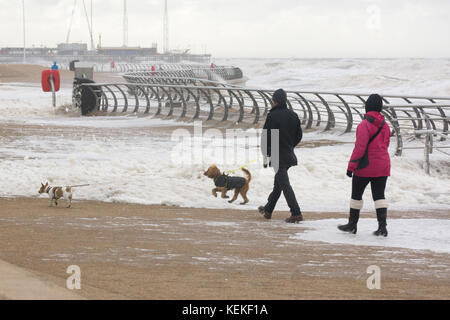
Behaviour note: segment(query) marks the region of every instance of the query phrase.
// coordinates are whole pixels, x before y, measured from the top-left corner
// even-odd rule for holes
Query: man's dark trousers
[[[274,188],[272,192],[268,198],[268,202],[264,208],[266,212],[272,213],[281,194],[283,192],[289,207],[292,215],[295,216],[301,215],[301,212],[293,190],[290,184],[289,179],[288,172],[287,172],[289,168],[285,167],[280,167],[275,175],[274,182]]]

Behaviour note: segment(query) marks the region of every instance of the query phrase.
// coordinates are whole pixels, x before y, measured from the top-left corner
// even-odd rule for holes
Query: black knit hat
[[[376,94],[373,94],[369,96],[365,104],[365,107],[366,113],[372,111],[381,112],[381,111],[383,107],[383,101],[380,95]]]
[[[286,92],[282,89],[279,89],[275,91],[272,97],[272,99],[273,101],[278,103],[278,105],[286,105],[287,100],[287,96]]]

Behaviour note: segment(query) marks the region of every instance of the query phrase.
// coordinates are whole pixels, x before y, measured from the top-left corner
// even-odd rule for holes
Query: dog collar
[[[213,180],[215,183],[217,179],[223,176],[226,177],[228,176],[224,173],[222,173],[220,174],[213,179]]]

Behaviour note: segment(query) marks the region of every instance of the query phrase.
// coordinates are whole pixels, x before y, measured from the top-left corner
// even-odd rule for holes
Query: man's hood
[[[273,111],[281,109],[287,109],[287,104],[285,103],[283,104],[279,104],[271,109],[270,108],[270,112]]]

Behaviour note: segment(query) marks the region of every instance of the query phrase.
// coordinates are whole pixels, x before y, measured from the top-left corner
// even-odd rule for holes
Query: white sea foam
[[[85,137],[81,140],[74,137],[31,136],[26,138],[1,144],[0,151],[4,160],[0,162],[0,188],[2,196],[37,196],[37,190],[41,182],[49,181],[53,185],[81,184],[90,183],[91,187],[75,189],[75,199],[84,199],[152,204],[170,203],[174,205],[194,207],[251,209],[264,203],[273,186],[273,169],[263,169],[260,161],[248,165],[253,177],[248,195],[251,203],[240,207],[241,197],[233,205],[220,198],[214,198],[211,194],[213,182],[201,174],[210,164],[215,163],[223,170],[238,169],[244,162],[237,154],[235,163],[225,163],[208,148],[204,150],[199,162],[184,163],[171,154],[177,147],[177,142],[162,140],[157,137],[137,136],[110,139],[106,137]],[[303,211],[347,211],[350,197],[351,181],[345,175],[347,163],[352,150],[352,144],[350,144],[296,150],[300,165],[290,169],[290,179]],[[392,177],[388,180],[387,195],[391,208],[399,210],[440,208],[450,210],[450,169],[441,168],[441,172],[428,176],[421,167],[421,153],[412,153],[405,157],[392,157]],[[364,197],[366,210],[374,210],[369,187]],[[249,159],[259,156],[257,141],[249,147]],[[288,209],[285,201],[281,197],[278,209]],[[239,169],[235,175],[244,175]],[[233,152],[230,148],[227,153]]]
[[[292,90],[313,90],[347,92],[358,92],[367,93],[378,92],[395,94],[450,96],[450,59],[217,59],[216,64],[232,64],[242,68],[245,76],[249,78],[246,86],[253,87],[275,89],[279,87]]]
[[[27,84],[17,83],[1,84],[0,82],[0,120],[16,119],[20,121],[31,118],[54,117],[55,111],[52,105],[52,93],[43,93],[39,84]],[[72,90],[68,88],[61,88],[61,90],[56,94],[58,106],[67,105],[72,102]]]
[[[341,244],[363,246],[376,246],[400,248],[419,250],[428,250],[440,253],[450,253],[450,220],[422,219],[388,219],[388,237],[376,237],[371,234],[377,227],[377,223],[376,219],[361,219],[358,223],[358,233],[355,235],[341,232],[337,228],[337,224],[345,224],[347,220],[341,219],[325,219],[327,220],[306,221],[301,224],[301,228],[307,228],[302,232],[290,237],[290,239],[299,239],[309,241],[315,241],[336,244]]]
[[[227,149],[226,154],[231,156],[232,161],[223,161],[219,146],[231,142],[220,139],[201,142],[207,147],[197,162],[181,162],[186,157],[192,158],[190,145],[179,146],[178,142],[154,135],[150,136],[139,134],[139,128],[163,126],[171,122],[132,115],[127,116],[82,118],[71,114],[54,114],[50,94],[41,92],[39,85],[19,84],[0,84],[0,123],[13,122],[44,126],[108,128],[136,128],[134,135],[110,137],[102,134],[85,134],[83,130],[60,136],[25,135],[19,139],[0,139],[0,196],[36,196],[40,182],[47,181],[54,185],[90,183],[93,187],[77,188],[74,199],[130,202],[148,204],[166,204],[195,207],[252,209],[265,202],[273,184],[273,169],[262,170],[261,160],[248,166],[253,176],[249,193],[250,203],[244,206],[229,203],[211,195],[212,181],[201,175],[208,165],[215,163],[223,170],[235,169],[260,156],[257,138],[245,148],[239,147],[237,151]],[[275,88],[363,91],[384,90],[394,93],[450,95],[450,62],[446,60],[363,60],[353,59],[331,60],[281,60],[277,59],[257,60],[232,59],[215,62],[241,66],[249,79],[248,86]],[[343,135],[314,133],[305,135],[304,141],[325,139],[351,143],[340,145],[296,150],[300,166],[290,169],[290,178],[303,211],[347,211],[352,181],[345,176],[346,166],[351,153],[354,134]],[[447,157],[438,153],[432,155],[433,174],[428,176],[422,172],[423,152],[406,150],[404,158],[392,158],[392,174],[386,191],[391,208],[401,210],[417,210],[437,208],[450,210],[450,170]],[[58,95],[58,107],[71,102],[71,89],[65,88]],[[365,195],[365,210],[373,210],[369,187]],[[282,197],[277,209],[288,209]],[[391,155],[395,142],[394,137],[391,144]]]

